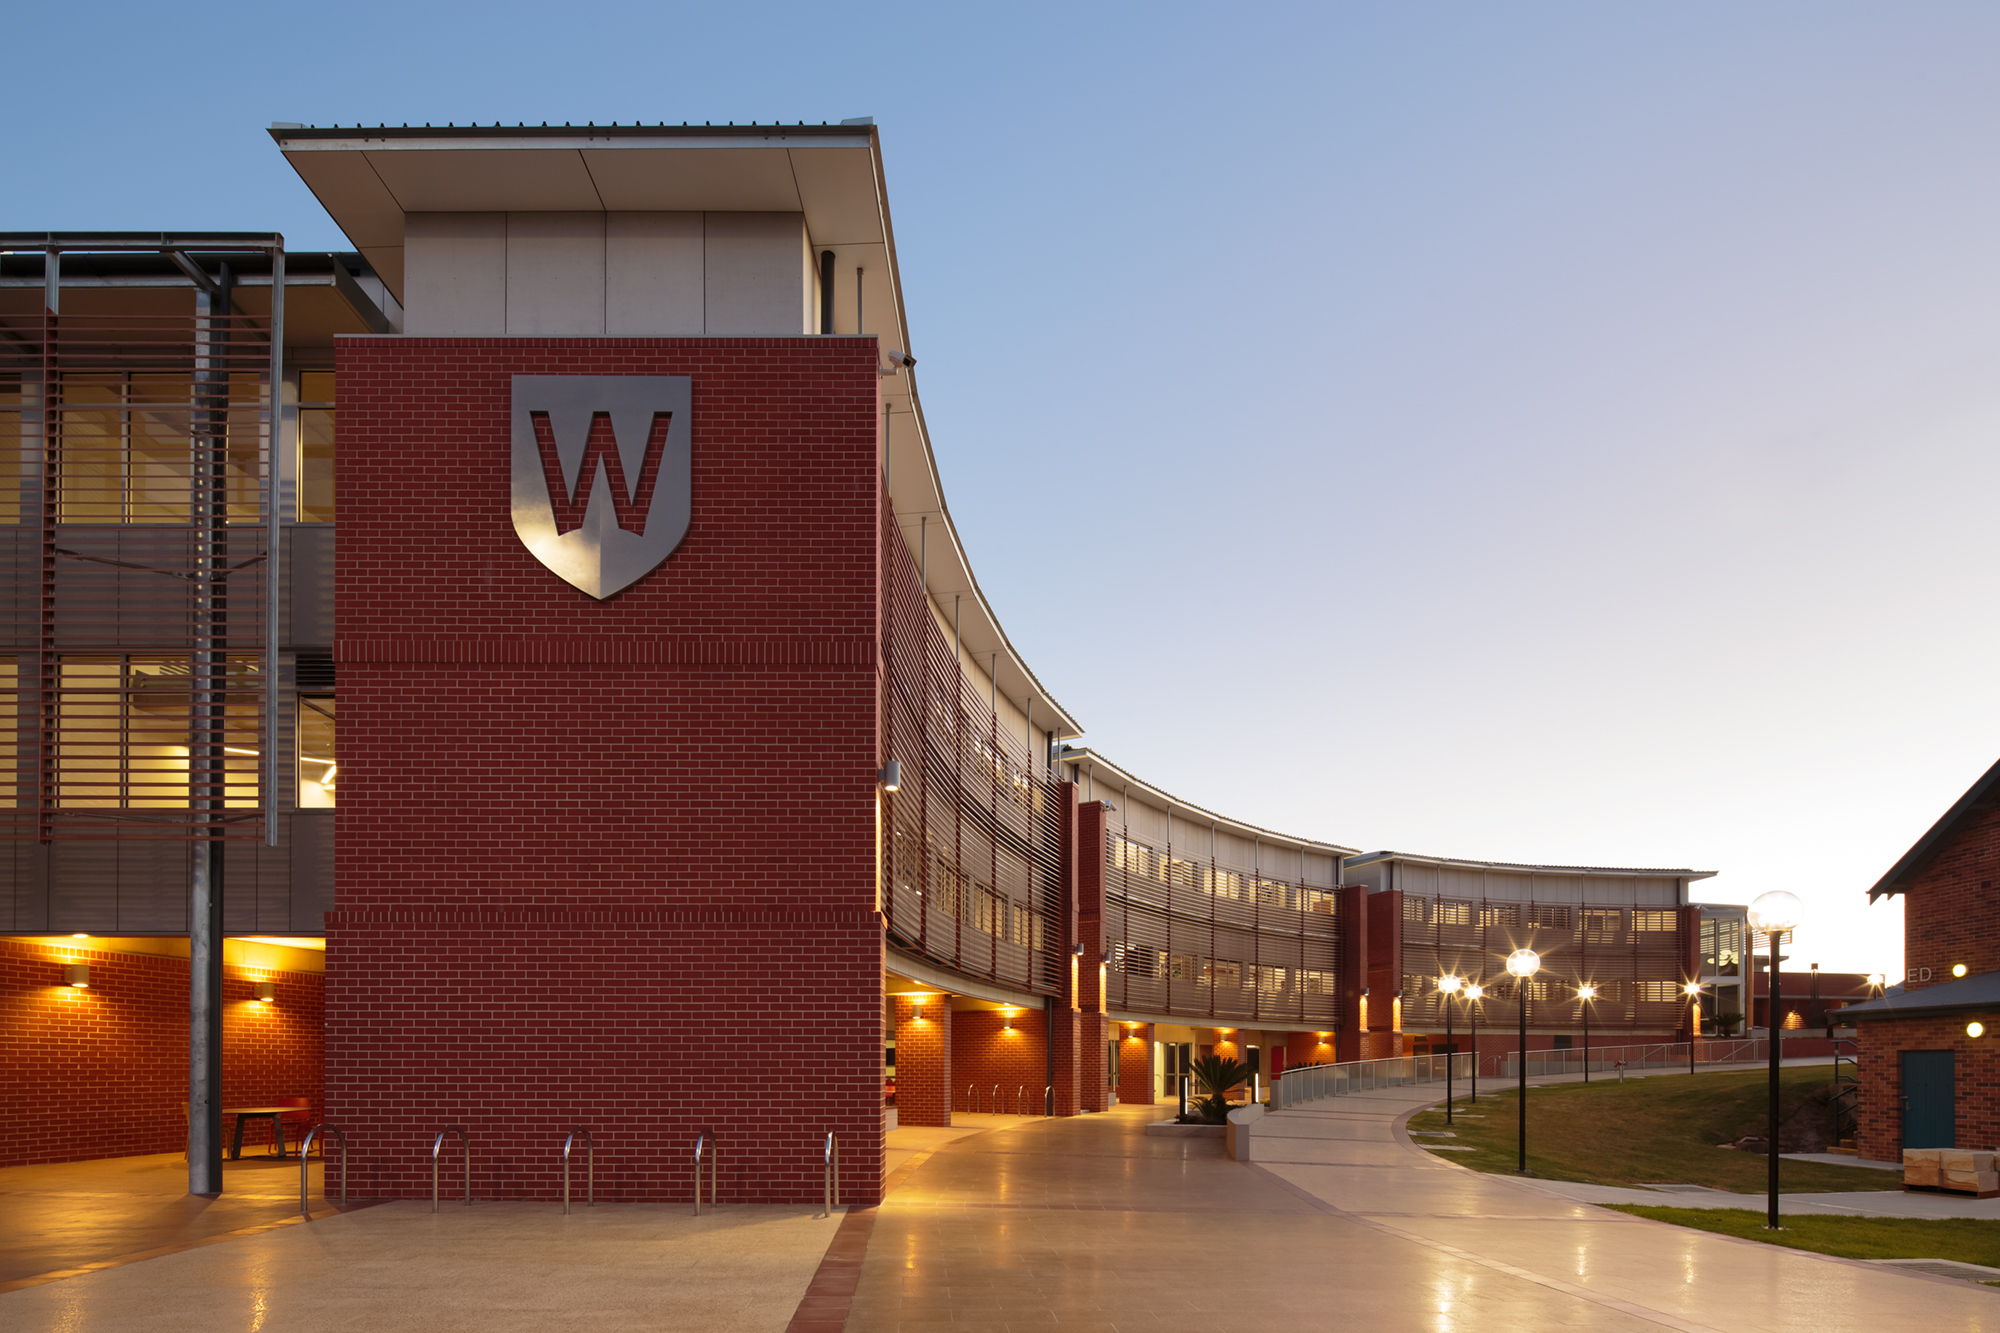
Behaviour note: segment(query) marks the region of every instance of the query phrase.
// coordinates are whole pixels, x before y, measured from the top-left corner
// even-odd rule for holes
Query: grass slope
[[[1766,1157],[1718,1146],[1764,1124],[1768,1075],[1761,1071],[1652,1076],[1620,1084],[1615,1077],[1531,1089],[1528,1095],[1529,1170],[1544,1178],[1602,1184],[1687,1183],[1749,1193],[1766,1188]],[[1416,1139],[1479,1150],[1438,1155],[1480,1171],[1510,1173],[1517,1165],[1517,1092],[1484,1084],[1476,1107],[1461,1094],[1454,1139]],[[1781,1191],[1820,1192],[1898,1189],[1898,1172],[1781,1160]],[[1786,1111],[1830,1080],[1825,1068],[1797,1067],[1781,1071],[1782,1102]],[[1409,1124],[1413,1131],[1447,1129],[1442,1109],[1418,1114]]]
[[[1615,1210],[1696,1229],[1847,1258],[1860,1259],[1936,1258],[2000,1267],[2000,1224],[1977,1219],[1904,1219],[1784,1215],[1780,1232],[1766,1231],[1764,1212],[1732,1209],[1696,1209],[1620,1205]]]

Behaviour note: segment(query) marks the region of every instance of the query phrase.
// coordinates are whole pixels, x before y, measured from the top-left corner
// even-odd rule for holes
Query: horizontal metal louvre
[[[1106,892],[1107,1000],[1113,1010],[1229,1020],[1310,1023],[1330,1031],[1338,1027],[1342,925],[1336,888],[1277,877],[1272,872],[1138,842],[1124,825],[1107,831],[1103,854]]]
[[[1468,898],[1426,897],[1406,894],[1403,899],[1403,1020],[1406,1026],[1443,1026],[1444,1014],[1436,978],[1449,972],[1482,984],[1481,1017],[1497,1023],[1515,1023],[1519,1017],[1516,981],[1505,970],[1506,955],[1522,947],[1540,955],[1540,971],[1520,989],[1529,1003],[1529,1026],[1571,1030],[1582,1023],[1576,988],[1587,983],[1598,988],[1589,1013],[1591,1028],[1671,1029],[1686,1023],[1688,1006],[1680,990],[1685,981],[1682,915],[1674,909],[1613,904],[1549,904]]]
[[[1002,730],[994,708],[968,683],[953,644],[935,622],[916,561],[897,533],[894,514],[885,497],[883,513],[883,659],[882,758],[901,764],[900,791],[885,794],[882,861],[887,882],[883,905],[890,935],[900,946],[960,971],[1038,994],[1057,995],[1065,972],[1062,948],[1061,783],[1034,760],[1025,743]]]
[[[272,412],[270,332],[262,318],[200,314],[191,299],[188,314],[175,316],[0,315],[0,653],[5,653],[9,764],[0,774],[0,836],[42,839],[258,837],[263,828],[270,695],[267,686],[267,512]]]

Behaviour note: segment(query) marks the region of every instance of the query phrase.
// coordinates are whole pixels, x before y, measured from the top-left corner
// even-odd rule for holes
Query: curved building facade
[[[687,1197],[695,1132],[721,1146],[720,1196],[749,1202],[818,1198],[826,1134],[838,1138],[852,1202],[879,1194],[886,1123],[943,1124],[965,1110],[1067,1115],[1164,1097],[1199,1053],[1238,1053],[1263,1077],[1291,1065],[1442,1049],[1437,976],[1484,978],[1496,1031],[1528,1003],[1536,1044],[1562,1046],[1591,984],[1597,1029],[1661,1038],[1694,1021],[1678,988],[1701,973],[1692,871],[1514,866],[1379,852],[1276,832],[1181,801],[1102,756],[1008,640],[952,524],[917,388],[876,128],[856,122],[823,126],[273,127],[274,143],[353,243],[351,253],[292,255],[274,234],[0,236],[0,434],[0,534],[11,557],[4,683],[15,699],[4,850],[11,1052],[47,1095],[0,1129],[13,1162],[189,1147],[192,1186],[218,1161],[224,1106],[293,1092],[354,1142],[361,1195],[421,1196],[432,1134],[458,1124],[473,1138],[475,1195],[554,1198],[553,1145],[574,1125],[594,1129],[606,1198]],[[93,1128],[48,1136],[94,1022],[154,1035],[132,1091]],[[1530,944],[1550,967],[1518,993],[1497,980],[1501,956]]]

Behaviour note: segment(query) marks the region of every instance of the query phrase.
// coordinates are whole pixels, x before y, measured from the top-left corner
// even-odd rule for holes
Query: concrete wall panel
[[[502,213],[411,213],[406,218],[406,332],[440,336],[488,336],[506,333],[507,289],[507,215]]]

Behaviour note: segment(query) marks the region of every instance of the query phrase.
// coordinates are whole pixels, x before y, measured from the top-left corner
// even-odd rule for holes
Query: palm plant
[[[1205,1095],[1196,1101],[1195,1107],[1204,1122],[1218,1124],[1225,1122],[1228,1110],[1227,1094],[1230,1089],[1247,1082],[1250,1072],[1247,1066],[1234,1058],[1208,1055],[1193,1061],[1190,1070],[1195,1084]]]

